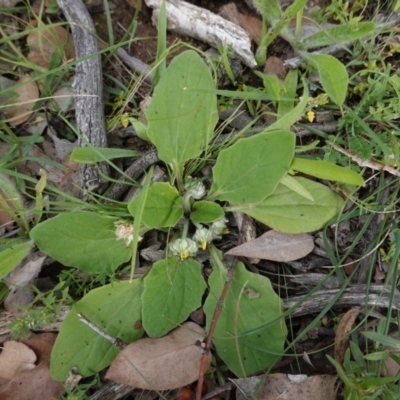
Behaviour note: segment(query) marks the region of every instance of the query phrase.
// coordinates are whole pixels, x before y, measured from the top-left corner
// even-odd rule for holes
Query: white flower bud
[[[204,183],[198,180],[189,180],[185,185],[185,189],[187,190],[186,195],[191,197],[195,199],[196,200],[198,200],[204,197],[206,193],[206,189]]]
[[[193,239],[197,244],[198,246],[204,250],[206,249],[207,245],[207,244],[211,243],[211,242],[213,238],[211,231],[205,228],[200,228],[198,229],[197,229],[193,237]]]
[[[184,260],[195,255],[197,252],[198,248],[196,242],[190,239],[186,238],[187,239],[177,239],[173,242],[170,245],[170,249],[173,254],[179,256],[181,260]]]
[[[115,228],[116,226],[115,233],[117,240],[119,240],[123,239],[128,247],[131,243],[133,239],[133,225],[124,221],[120,220],[114,222]],[[139,236],[139,241],[143,239]]]
[[[210,229],[212,236],[213,239],[220,239],[222,235],[228,234],[229,233],[229,229],[227,228],[226,223],[229,221],[224,217],[212,223]]]

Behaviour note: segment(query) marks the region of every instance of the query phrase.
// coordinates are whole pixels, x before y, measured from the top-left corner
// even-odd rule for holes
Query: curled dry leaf
[[[337,362],[341,364],[343,363],[345,351],[346,351],[349,341],[349,334],[355,321],[357,317],[360,313],[360,308],[353,308],[347,311],[340,321],[336,332],[334,348],[334,357]]]
[[[28,285],[37,277],[41,270],[44,261],[46,257],[37,252],[29,255],[22,266],[12,271],[8,278],[6,279],[6,283],[10,290],[9,293],[4,301],[4,308],[15,315],[20,315],[24,313],[20,310],[28,304],[33,301],[34,297],[33,291]]]
[[[313,376],[299,375],[290,375],[280,373],[276,374],[271,374],[266,377],[256,377],[237,379],[232,380],[238,386],[237,395],[237,400],[243,400],[253,398],[268,400],[274,400],[278,399],[283,400],[301,399],[314,400],[335,400],[337,393],[336,384],[338,377],[329,375],[317,375]]]
[[[300,234],[288,234],[280,232],[274,230],[270,230],[258,238],[233,248],[226,253],[228,255],[250,257],[263,259],[282,262],[286,262],[296,260],[304,257],[312,251],[314,247],[313,236],[304,233]]]
[[[0,388],[0,400],[52,400],[61,396],[64,391],[62,384],[51,379],[49,369],[49,364],[50,354],[55,341],[56,335],[51,333],[44,333],[37,335],[33,335],[27,340],[22,343],[30,348],[36,354],[37,362],[31,369],[22,371],[20,370],[9,380],[4,383]]]
[[[389,376],[394,377],[398,375],[400,369],[400,365],[392,358],[389,355],[384,361],[385,366],[386,370],[386,374]],[[397,356],[399,356],[399,349],[395,347],[389,345],[385,345],[383,349],[390,351],[393,355],[393,352]],[[391,333],[390,332],[389,336],[394,339],[399,341],[399,346],[400,344],[400,336],[399,332],[396,331]]]
[[[11,86],[10,90],[16,95],[9,99],[4,112],[7,118],[7,122],[12,126],[16,126],[21,124],[28,120],[32,113],[32,110],[36,101],[38,100],[39,96],[39,92],[37,84],[33,81],[29,82],[31,78],[28,76],[22,76],[17,83],[22,85],[14,89]]]
[[[3,346],[3,350],[0,355],[0,378],[9,380],[13,378],[16,374],[23,371],[27,371],[31,370],[36,367],[35,363],[37,358],[33,350],[23,343],[15,341],[6,341]]]
[[[219,13],[221,16],[230,21],[241,27],[248,32],[251,38],[256,44],[260,43],[261,32],[262,28],[262,23],[260,19],[252,16],[243,14],[239,12],[235,3],[231,2],[221,7]]]
[[[170,390],[182,387],[196,381],[198,376],[202,352],[200,345],[206,335],[202,327],[192,322],[187,322],[163,337],[156,339],[146,338],[130,344],[119,354],[110,367],[106,375],[106,379],[141,389],[158,390]],[[211,355],[207,362],[211,363]]]
[[[68,60],[75,58],[75,52],[73,44],[73,40],[69,32],[61,26],[45,26],[42,30],[36,31],[28,35],[27,41],[31,52],[28,55],[28,60],[35,64],[44,68],[48,68],[52,57],[55,52],[59,53],[62,59]]]

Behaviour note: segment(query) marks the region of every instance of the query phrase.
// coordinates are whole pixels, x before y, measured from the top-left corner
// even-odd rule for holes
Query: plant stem
[[[236,262],[236,256],[232,261],[230,267],[227,268],[227,274],[224,286],[222,290],[221,294],[216,306],[211,322],[208,334],[205,340],[202,344],[203,352],[203,356],[201,360],[199,372],[198,382],[196,392],[196,400],[201,400],[202,394],[202,386],[203,384],[205,371],[207,367],[206,364],[207,356],[210,352],[212,339],[216,326],[218,320],[222,310],[224,301],[227,295],[229,287],[234,275]],[[216,250],[215,246],[211,245],[210,244],[209,249],[211,258],[214,265],[218,265],[219,269],[226,270],[226,266],[222,262],[219,257]]]

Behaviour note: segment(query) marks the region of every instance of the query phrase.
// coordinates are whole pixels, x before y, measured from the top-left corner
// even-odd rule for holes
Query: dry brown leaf
[[[275,75],[280,79],[284,79],[285,75],[285,69],[283,61],[279,58],[275,56],[269,56],[266,61],[265,65],[264,66],[264,73],[268,74]]]
[[[44,261],[46,257],[37,252],[32,254],[31,254],[24,260],[24,264],[11,272],[9,276],[6,279],[6,283],[10,290],[9,293],[4,301],[4,308],[13,314],[18,316],[23,314],[22,308],[34,300],[34,295],[29,283],[31,283],[37,277],[41,270]]]
[[[21,124],[28,120],[32,113],[32,110],[36,101],[39,97],[39,92],[37,84],[34,82],[28,82],[31,78],[28,76],[23,76],[19,79],[18,84],[23,84],[15,89],[10,88],[16,95],[9,100],[10,107],[5,108],[4,112],[7,118],[7,122],[12,126],[16,126]]]
[[[219,14],[224,18],[232,22],[246,30],[250,36],[253,41],[257,44],[259,44],[261,35],[262,23],[260,19],[255,17],[243,14],[239,12],[235,3],[229,3],[222,6],[219,10]]]
[[[56,334],[46,333],[37,335],[33,335],[27,340],[22,342],[33,350],[37,357],[37,365],[31,370],[19,372],[10,380],[0,388],[0,400],[52,400],[61,396],[64,391],[63,385],[59,382],[52,380],[50,376],[49,365],[50,354],[56,338]]]
[[[304,257],[312,251],[314,247],[313,236],[304,233],[300,234],[288,234],[279,232],[274,230],[270,230],[258,238],[233,248],[226,253],[226,255],[252,257],[274,261],[285,262],[296,260]]]
[[[386,370],[386,375],[389,376],[393,377],[397,376],[398,373],[400,369],[400,365],[392,358],[391,357],[387,357],[384,361]],[[399,349],[395,347],[386,345],[385,344],[384,349],[389,351],[399,356]],[[389,336],[394,339],[399,341],[399,345],[400,343],[400,337],[399,332],[396,331],[391,333],[390,332]]]
[[[262,25],[262,24],[261,20],[255,17],[239,13],[239,16],[240,26],[248,32],[252,40],[258,45],[260,44]]]
[[[345,352],[348,346],[349,340],[349,334],[351,331],[354,323],[357,317],[360,313],[360,308],[352,308],[344,314],[338,325],[335,337],[334,352],[334,357],[337,362],[341,364],[343,363],[344,357]]]
[[[48,68],[53,54],[56,51],[60,52],[62,57],[68,60],[75,58],[75,52],[71,35],[66,29],[61,26],[46,26],[42,30],[33,32],[27,38],[27,42],[30,49],[30,52],[27,57],[29,61],[44,68]]]
[[[0,355],[0,378],[9,380],[13,378],[17,373],[24,371],[28,371],[36,367],[35,363],[37,359],[36,355],[33,350],[23,343],[15,341],[6,341],[4,344],[3,350]]]
[[[192,383],[197,380],[202,354],[200,344],[206,335],[202,327],[192,322],[187,322],[165,336],[157,339],[146,338],[130,344],[119,353],[107,372],[106,379],[141,389],[158,390],[172,390]],[[207,361],[211,362],[211,355]]]
[[[299,375],[288,375],[280,373],[276,374],[271,374],[266,377],[256,377],[237,379],[232,380],[238,386],[237,395],[237,400],[257,399],[268,400],[290,400],[297,399],[301,400],[305,399],[310,400],[336,400],[337,391],[336,384],[338,377],[330,375],[317,375],[313,376]]]

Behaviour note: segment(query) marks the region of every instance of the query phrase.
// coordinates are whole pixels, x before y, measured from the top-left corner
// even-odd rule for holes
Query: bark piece
[[[103,85],[101,61],[100,55],[94,55],[99,49],[94,26],[89,14],[84,4],[81,0],[58,0],[58,4],[71,26],[76,52],[76,58],[79,60],[89,56],[89,58],[79,61],[76,66],[73,88],[75,96],[75,104],[77,127],[82,137],[80,141],[80,146],[86,146],[89,144],[96,147],[107,147],[107,142],[105,126],[103,100],[102,94],[103,90]],[[80,169],[82,188],[92,191],[100,188],[105,181],[100,175],[97,169],[96,165],[86,164],[81,164]],[[99,166],[103,174],[108,176],[109,170],[107,163],[100,163]]]
[[[170,31],[175,32],[198,39],[208,44],[213,47],[222,46],[232,46],[236,56],[251,68],[256,67],[256,62],[253,54],[251,50],[251,40],[247,32],[235,24],[209,11],[193,5],[181,0],[170,0],[166,2],[167,26]],[[156,24],[157,18],[163,0],[145,0],[146,5],[153,9],[153,23]]]

